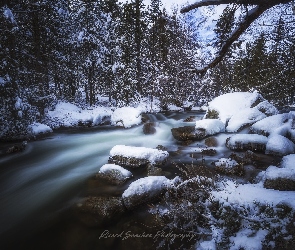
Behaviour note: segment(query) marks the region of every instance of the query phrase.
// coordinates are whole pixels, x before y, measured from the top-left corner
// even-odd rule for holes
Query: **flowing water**
[[[171,128],[181,126],[194,124],[183,123],[182,119],[191,115],[195,115],[197,120],[203,116],[202,112],[181,114],[177,113],[150,115],[149,119],[156,123],[157,132],[153,135],[144,135],[142,131],[142,125],[129,129],[120,129],[107,126],[103,127],[79,130],[70,129],[58,132],[43,140],[29,142],[24,152],[2,156],[0,160],[0,236],[1,243],[14,243],[20,239],[25,240],[38,230],[43,229],[61,213],[74,203],[82,195],[87,179],[95,174],[103,164],[107,163],[109,152],[112,147],[119,144],[149,147],[154,148],[159,145],[165,146],[169,151],[177,151],[177,146],[171,134]]]
[[[186,146],[176,142],[172,137],[171,128],[176,127],[194,125],[194,123],[184,123],[183,119],[193,115],[197,121],[205,114],[201,112],[188,112],[186,113],[172,113],[149,115],[149,120],[155,122],[157,132],[153,135],[143,135],[143,124],[130,129],[116,128],[109,126],[79,129],[70,129],[57,132],[42,140],[29,142],[24,152],[0,156],[0,249],[94,249],[114,249],[115,243],[111,242],[98,240],[100,234],[104,228],[96,229],[84,227],[76,224],[68,210],[82,198],[93,192],[100,195],[120,195],[130,182],[119,188],[102,185],[95,186],[89,189],[91,185],[91,179],[103,164],[107,163],[110,149],[114,146],[120,144],[155,148],[159,145],[166,147],[169,152],[182,152],[171,155],[172,161],[186,163],[204,161],[199,148],[205,147],[203,141],[194,143]],[[204,160],[207,166],[212,162],[231,153],[223,146],[228,134],[221,134],[217,136],[220,145],[217,149],[218,153]],[[121,228],[125,228],[129,221],[135,218],[135,213],[128,213],[120,222]],[[173,178],[177,169],[168,167],[164,170],[168,178]],[[116,225],[112,228],[120,226]]]

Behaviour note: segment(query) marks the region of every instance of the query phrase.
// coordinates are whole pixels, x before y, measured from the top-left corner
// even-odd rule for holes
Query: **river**
[[[150,115],[149,118],[156,123],[157,132],[153,135],[144,135],[142,125],[127,129],[116,128],[109,126],[105,126],[94,128],[60,130],[41,140],[29,142],[24,152],[1,156],[0,161],[0,229],[1,249],[25,249],[34,248],[38,249],[41,245],[43,249],[52,249],[48,241],[50,237],[43,234],[49,234],[50,230],[56,230],[55,225],[59,224],[59,231],[65,220],[59,218],[67,216],[67,210],[84,195],[88,179],[96,173],[103,164],[107,163],[109,152],[112,147],[119,144],[149,147],[154,148],[159,145],[166,147],[169,151],[176,151],[178,147],[171,134],[171,128],[187,125],[191,125],[195,123],[184,123],[183,119],[192,115],[196,116],[195,120],[201,119],[205,113],[199,112],[176,113]],[[84,249],[108,249],[104,246],[90,246]],[[51,242],[63,241],[62,237],[58,239],[50,239]],[[54,248],[65,249],[55,242]],[[104,192],[103,185],[100,192]],[[53,232],[52,237],[56,237]]]

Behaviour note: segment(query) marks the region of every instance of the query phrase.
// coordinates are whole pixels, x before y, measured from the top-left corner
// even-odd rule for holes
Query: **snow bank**
[[[115,110],[111,116],[111,121],[112,125],[121,126],[128,128],[134,125],[137,125],[141,123],[141,113],[140,109],[138,109],[131,107],[123,107]]]
[[[253,207],[255,207],[257,202],[261,204],[269,204],[275,206],[280,203],[286,203],[295,209],[295,192],[289,191],[280,191],[271,189],[267,189],[263,187],[263,183],[253,184],[238,184],[230,179],[225,182],[221,183],[219,190],[213,191],[211,193],[213,199],[218,200],[228,205],[235,204],[243,205]]]
[[[53,111],[48,111],[45,120],[48,126],[55,128],[60,127],[70,127],[79,125],[80,123],[85,124],[89,123],[92,125],[98,125],[102,123],[103,119],[110,116],[112,112],[110,108],[102,107],[94,107],[93,109],[85,110],[82,109],[73,104],[65,102],[59,102]]]
[[[31,134],[35,136],[40,134],[44,134],[53,132],[51,128],[48,126],[44,124],[38,123],[34,123],[28,126],[28,130]]]
[[[294,153],[295,149],[295,147],[294,143],[285,137],[280,135],[274,134],[270,136],[266,145],[266,148],[265,153],[268,154],[272,154],[281,156],[286,155],[293,153]]]
[[[141,159],[145,159],[149,161],[150,163],[154,164],[154,163],[163,161],[169,156],[169,152],[156,149],[155,149],[143,147],[136,147],[121,145],[116,145],[111,149],[110,153],[110,157],[113,157],[117,155],[125,157],[131,157]]]
[[[163,176],[148,176],[150,177],[141,178],[131,183],[127,189],[126,189],[122,195],[123,198],[125,198],[136,195],[136,196],[140,196],[144,194],[148,194],[150,196],[154,195],[155,193],[168,187],[171,185],[170,180]]]
[[[200,120],[196,121],[195,129],[205,129],[206,131],[206,135],[213,135],[218,133],[225,132],[225,126],[223,122],[217,119],[202,119],[204,120]]]
[[[106,164],[104,165],[100,168],[99,173],[106,174],[107,174],[115,170],[119,172],[120,172],[120,173],[123,177],[128,178],[132,177],[132,173],[129,171],[118,165],[114,164]]]

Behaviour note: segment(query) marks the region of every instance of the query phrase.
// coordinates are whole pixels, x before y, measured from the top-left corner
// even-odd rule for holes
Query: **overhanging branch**
[[[225,41],[217,55],[215,59],[203,68],[198,68],[186,70],[193,73],[205,74],[208,69],[216,66],[223,58],[233,43],[238,40],[238,39],[255,20],[257,19],[267,10],[278,4],[291,2],[292,0],[251,0],[202,0],[181,9],[181,13],[184,13],[196,8],[206,6],[213,5],[228,4],[237,3],[235,4],[254,5],[258,5],[249,11],[243,20],[239,24],[237,28],[233,31],[229,38]],[[180,72],[183,73],[185,72]]]

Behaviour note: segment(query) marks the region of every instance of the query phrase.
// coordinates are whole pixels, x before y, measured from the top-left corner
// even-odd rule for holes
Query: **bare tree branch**
[[[250,10],[247,15],[242,22],[239,23],[238,27],[234,30],[230,36],[224,43],[215,59],[203,68],[198,68],[187,70],[193,73],[205,74],[208,69],[216,66],[223,58],[233,43],[238,40],[238,39],[254,21],[260,17],[265,11],[275,6],[276,5],[290,2],[293,0],[202,0],[181,9],[181,13],[184,13],[196,8],[206,6],[224,4],[233,4],[256,5],[256,7]]]
[[[280,4],[284,4],[290,2],[292,2],[292,0],[200,0],[202,1],[197,1],[196,3],[188,5],[189,6],[183,7],[180,11],[181,13],[185,13],[197,8],[207,6],[217,5],[224,4],[234,4],[253,5],[267,5],[272,6]]]

